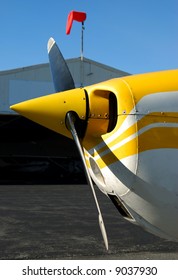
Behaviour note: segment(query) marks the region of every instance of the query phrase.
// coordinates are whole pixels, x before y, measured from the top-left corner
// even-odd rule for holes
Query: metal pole
[[[84,77],[84,60],[83,57],[84,59],[83,54],[84,49],[83,46],[83,36],[85,27],[84,26],[84,22],[82,22],[81,37],[81,87],[83,87]]]

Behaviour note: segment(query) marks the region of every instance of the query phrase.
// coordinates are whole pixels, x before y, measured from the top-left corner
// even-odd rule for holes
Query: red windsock
[[[73,20],[75,20],[79,22],[84,22],[86,19],[86,13],[84,12],[71,11],[68,16],[66,28],[66,34],[69,35],[72,27]]]

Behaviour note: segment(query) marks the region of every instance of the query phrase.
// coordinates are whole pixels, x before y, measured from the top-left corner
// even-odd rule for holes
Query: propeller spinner
[[[106,249],[108,250],[108,241],[104,223],[99,204],[96,195],[92,180],[87,166],[85,160],[83,149],[80,142],[81,132],[84,132],[87,125],[87,120],[88,104],[86,101],[86,94],[85,90],[80,88],[76,89],[75,88],[73,79],[66,63],[56,43],[53,38],[50,38],[48,42],[48,51],[51,70],[55,89],[58,93],[37,98],[27,101],[11,106],[11,109],[28,118],[44,126],[68,137],[70,137],[74,140],[83,164],[88,183],[91,188],[98,212],[98,216],[99,224]]]

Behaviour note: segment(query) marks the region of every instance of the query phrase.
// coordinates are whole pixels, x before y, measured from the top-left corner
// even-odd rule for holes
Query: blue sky
[[[65,58],[72,58],[80,56],[81,23],[74,22],[70,35],[66,35],[65,30],[68,13],[73,10],[87,12],[87,20],[85,21],[84,44],[84,56],[97,61],[130,73],[140,73],[167,69],[178,68],[178,0],[108,0],[52,0],[48,1],[40,0],[5,0],[1,2],[1,11],[0,24],[1,28],[0,61],[0,70],[5,70],[48,62],[48,58],[46,46],[49,37],[54,37],[60,48]]]

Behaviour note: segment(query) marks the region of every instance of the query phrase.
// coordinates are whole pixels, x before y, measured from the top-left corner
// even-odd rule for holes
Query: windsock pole
[[[81,65],[81,67],[80,71],[81,69],[80,73],[81,71],[80,77],[81,75],[81,87],[83,87],[84,79],[84,32],[85,28],[84,26],[84,22],[82,22],[81,35],[81,63],[80,61]]]
[[[86,21],[86,16],[87,16],[85,12],[71,11],[68,16],[67,20],[66,29],[66,34],[69,35],[72,27],[73,21],[77,21],[82,23],[81,38],[81,53],[80,66],[81,86],[82,87],[83,87],[84,79],[84,58],[83,53],[84,49],[83,45],[84,45],[83,41],[84,28],[85,30],[84,23],[85,19]]]

